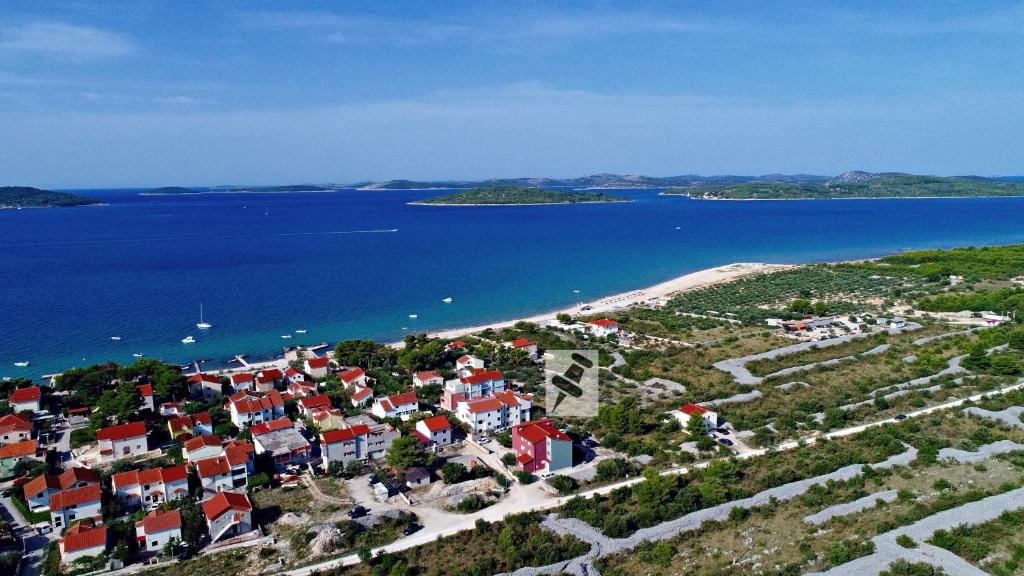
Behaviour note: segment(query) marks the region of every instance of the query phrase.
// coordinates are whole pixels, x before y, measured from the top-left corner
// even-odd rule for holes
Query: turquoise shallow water
[[[435,194],[417,191],[141,196],[131,190],[90,190],[81,193],[107,201],[107,206],[68,209],[0,211],[0,376],[32,376],[104,360],[130,361],[134,352],[181,363],[200,357],[222,362],[237,353],[274,354],[284,345],[363,337],[396,341],[406,332],[465,326],[534,314],[665,280],[687,272],[737,261],[802,262],[871,257],[906,249],[1024,242],[1024,198],[743,202],[707,202],[658,195],[656,191],[620,191],[636,202],[595,205],[516,207],[453,207],[407,206],[408,201]],[[207,333],[196,329],[200,302],[213,329]],[[188,334],[198,339],[192,346],[179,343]],[[32,361],[28,368],[13,367],[15,361]]]

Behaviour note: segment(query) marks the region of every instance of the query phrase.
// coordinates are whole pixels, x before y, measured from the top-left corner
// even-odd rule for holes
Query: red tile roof
[[[84,522],[78,522],[69,529],[65,534],[62,540],[64,553],[73,552],[106,545],[106,526],[100,526],[96,527]]]
[[[265,378],[272,378],[276,380],[279,380],[283,378],[283,373],[278,369],[274,368],[261,371],[259,375]]]
[[[186,452],[192,452],[208,446],[221,446],[222,442],[220,437],[215,434],[213,435],[199,436],[190,439],[184,443],[184,448]]]
[[[59,477],[62,490],[66,490],[76,483],[82,483],[86,484],[99,483],[100,479],[98,473],[90,468],[78,467],[73,467],[64,471]]]
[[[134,526],[143,528],[143,533],[148,535],[169,530],[180,529],[182,525],[180,510],[174,509],[168,511],[154,510],[150,512],[141,520],[136,522]]]
[[[456,362],[462,364],[469,362],[474,358],[468,355],[464,355],[460,357],[459,357]]]
[[[229,402],[234,405],[236,411],[240,413],[246,413],[257,412],[283,406],[285,401],[277,390],[272,390],[263,396],[259,396],[252,393],[243,391],[235,394],[229,397]]]
[[[456,340],[447,344],[446,347],[451,348],[465,348],[466,343],[462,340]]]
[[[37,386],[32,386],[30,387],[18,388],[13,391],[8,400],[10,404],[38,401],[41,396],[41,389]]]
[[[49,507],[51,511],[63,510],[64,508],[101,500],[101,489],[100,484],[90,484],[82,487],[67,490],[51,495],[49,501]]]
[[[351,397],[356,401],[360,401],[364,399],[373,394],[373,389],[366,387],[361,387],[353,393]]]
[[[364,436],[369,434],[369,426],[365,424],[359,424],[349,428],[332,430],[322,434],[323,443],[328,444],[350,440],[358,436]]]
[[[501,392],[497,391],[493,393],[493,397],[503,404],[511,407],[519,405],[519,397],[514,393],[510,391]]]
[[[137,437],[146,435],[146,428],[144,422],[133,422],[127,424],[105,428],[98,430],[96,436],[98,440],[121,440],[129,438]]]
[[[153,387],[149,384],[143,384],[136,387],[139,393],[139,394],[145,397],[154,395]]]
[[[212,425],[212,418],[207,410],[202,412],[193,413],[191,417],[194,423],[199,424],[208,425]]]
[[[29,439],[0,446],[0,459],[27,457],[35,455],[38,448],[38,441],[35,439]]]
[[[520,454],[516,456],[516,460],[519,464],[524,465],[530,463],[533,459],[532,455],[526,454]]]
[[[158,483],[168,483],[183,480],[187,478],[187,469],[186,465],[179,465],[170,467],[146,469],[147,470],[133,470],[113,475],[112,480],[115,487],[122,488],[130,486]]]
[[[460,381],[465,384],[476,384],[488,381],[499,380],[503,380],[503,375],[500,371],[494,370],[489,371],[483,370],[474,370],[470,376],[460,378]]]
[[[22,486],[24,495],[26,499],[33,497],[43,492],[48,489],[56,491],[62,490],[59,477],[47,474],[43,474],[34,478]]]
[[[678,410],[688,415],[702,415],[708,412],[707,408],[692,403],[688,403]]]
[[[220,379],[217,375],[213,374],[205,373],[196,373],[188,377],[188,383],[194,383],[205,382],[215,384],[220,384]]]
[[[230,378],[232,384],[239,384],[251,382],[253,381],[253,375],[250,373],[240,373],[231,375]]]
[[[9,414],[0,417],[0,435],[14,431],[23,432],[31,432],[33,426],[25,419],[18,415]]]
[[[306,360],[306,364],[311,368],[326,368],[329,364],[329,359],[325,357],[316,357],[314,358],[310,358]]]
[[[365,372],[361,368],[357,367],[345,371],[339,374],[339,378],[345,383],[349,383],[365,375]]]
[[[306,397],[299,399],[298,404],[303,408],[308,410],[309,409],[317,408],[331,405],[331,401],[328,395],[323,394],[321,395]]]
[[[422,372],[418,372],[416,375],[416,378],[421,381],[424,381],[432,379],[441,377],[440,373],[436,371],[426,371]]]
[[[231,464],[226,456],[220,455],[209,458],[198,460],[195,464],[198,476],[201,478],[211,478],[220,475],[229,475],[231,468]]]
[[[571,439],[565,434],[559,431],[553,424],[550,419],[543,419],[527,422],[513,427],[513,436],[517,434],[532,444],[536,444],[544,441],[548,439],[571,442]]]
[[[233,510],[243,512],[247,512],[252,510],[252,505],[245,494],[232,492],[223,491],[217,493],[214,497],[202,503],[202,507],[206,518],[210,521],[215,520],[228,511]]]
[[[513,348],[521,348],[533,345],[537,343],[527,338],[517,338],[510,343]]]
[[[423,420],[423,422],[429,431],[434,432],[446,429],[451,427],[451,425],[447,418],[443,415],[437,415]]]
[[[483,397],[465,402],[467,410],[471,413],[489,412],[490,411],[499,410],[502,406],[502,402],[493,397]]]
[[[598,320],[593,320],[589,323],[596,326],[605,327],[616,327],[619,325],[616,321],[608,319],[596,319]]]
[[[250,429],[253,436],[257,436],[276,431],[292,427],[293,425],[292,421],[287,417],[283,417],[278,419],[258,424],[251,427]]]

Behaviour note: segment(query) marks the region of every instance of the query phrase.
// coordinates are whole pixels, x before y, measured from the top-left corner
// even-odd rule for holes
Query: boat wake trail
[[[122,244],[173,241],[204,240],[236,239],[280,237],[315,236],[347,235],[356,234],[383,234],[400,232],[398,228],[391,229],[379,229],[332,231],[295,232],[245,234],[162,237],[120,238],[85,240],[66,242],[26,243],[9,245],[13,247],[69,246],[78,245]]]

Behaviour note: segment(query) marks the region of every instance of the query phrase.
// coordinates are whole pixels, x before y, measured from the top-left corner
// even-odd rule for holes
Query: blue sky
[[[1024,174],[1024,3],[756,2],[477,2],[46,2],[7,0],[0,15],[0,171],[1,183],[61,187],[183,185],[579,175],[604,171],[656,175],[687,174],[837,173],[850,169],[947,174]]]

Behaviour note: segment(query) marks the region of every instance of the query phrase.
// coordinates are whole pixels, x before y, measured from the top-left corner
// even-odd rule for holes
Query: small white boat
[[[199,329],[208,329],[212,327],[212,325],[208,323],[203,320],[203,306],[201,302],[200,307],[200,322],[195,325]]]
[[[289,334],[287,335],[281,335],[281,338],[284,339],[291,339],[293,336]]]
[[[453,299],[452,297],[448,297],[441,300],[445,303],[452,303]]]
[[[180,341],[185,344],[190,344],[195,342],[195,341],[194,337],[190,335],[185,338],[184,338]]]
[[[580,290],[578,289],[574,289],[573,292],[578,294],[579,292],[580,294]]]
[[[410,319],[414,319],[418,318],[418,315],[416,314],[410,314],[409,317]]]
[[[294,333],[301,334],[306,334],[308,330],[304,329],[298,329],[294,331],[296,332]]]
[[[143,357],[143,354],[139,353],[134,353],[132,357],[139,358]]]
[[[30,365],[30,362],[26,361],[21,361],[23,362],[15,362],[14,365],[18,367],[26,367]]]
[[[110,340],[116,341],[120,341],[122,338],[118,336],[112,336],[111,335]]]
[[[681,226],[677,226],[675,229],[677,230],[681,230],[682,228]]]

